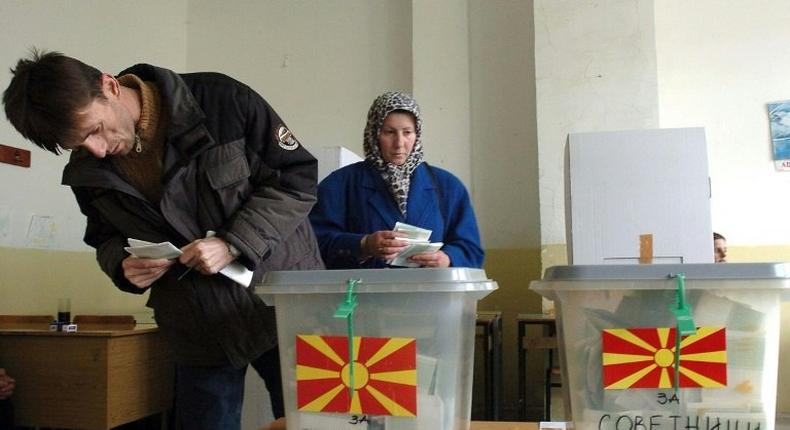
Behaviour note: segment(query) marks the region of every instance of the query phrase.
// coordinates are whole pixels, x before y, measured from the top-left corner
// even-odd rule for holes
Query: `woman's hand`
[[[181,248],[182,254],[178,259],[183,265],[198,270],[201,274],[210,275],[217,273],[235,259],[231,254],[226,241],[219,237],[213,236],[206,238],[196,240]]]
[[[174,263],[174,260],[161,259],[137,258],[139,257],[129,256],[123,260],[122,265],[124,275],[132,284],[141,289],[146,288],[161,277]]]
[[[385,260],[391,260],[407,246],[408,242],[398,238],[407,237],[407,234],[388,230],[384,230],[366,235],[362,240],[361,247],[361,251],[362,257],[375,257]]]
[[[448,255],[443,252],[441,250],[431,253],[425,253],[417,254],[409,258],[409,261],[416,263],[423,267],[446,268],[450,266],[450,259]]]

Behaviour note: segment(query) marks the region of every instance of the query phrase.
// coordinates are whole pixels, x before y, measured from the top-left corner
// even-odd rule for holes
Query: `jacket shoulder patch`
[[[299,143],[288,128],[281,124],[276,131],[276,138],[280,147],[286,150],[292,151],[296,149],[299,145]]]

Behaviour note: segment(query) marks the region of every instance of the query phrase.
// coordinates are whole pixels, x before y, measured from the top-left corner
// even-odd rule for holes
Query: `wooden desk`
[[[126,330],[100,331],[80,331],[75,333],[53,332],[42,330],[0,329],[0,358],[9,375],[15,378],[16,386],[13,398],[15,410],[15,424],[20,426],[88,429],[108,429],[168,410],[172,407],[174,379],[174,364],[157,328],[138,328]]]

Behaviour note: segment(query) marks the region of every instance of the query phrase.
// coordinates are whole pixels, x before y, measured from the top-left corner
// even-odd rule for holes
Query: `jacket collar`
[[[144,200],[147,200],[141,193],[119,177],[109,159],[100,159],[93,156],[86,151],[76,151],[71,154],[68,164],[64,167],[61,184],[72,187],[100,187],[110,189],[114,189],[134,196]]]
[[[370,163],[365,162],[365,174],[362,181],[362,187],[368,190],[367,204],[381,217],[386,225],[394,227],[396,221],[400,221],[415,225],[428,225],[431,217],[435,214],[437,197],[434,184],[424,163],[420,164],[412,175],[407,203],[407,215],[405,219],[401,215],[389,190],[377,170]]]
[[[154,82],[158,87],[163,98],[163,109],[167,112],[169,124],[166,138],[169,143],[168,150],[175,149],[180,153],[175,156],[167,153],[165,155],[165,172],[172,166],[168,161],[173,162],[178,158],[192,158],[200,153],[212,144],[212,140],[204,126],[205,115],[192,94],[191,90],[180,75],[170,70],[147,64],[137,64],[122,71],[120,75],[131,73],[146,81]]]

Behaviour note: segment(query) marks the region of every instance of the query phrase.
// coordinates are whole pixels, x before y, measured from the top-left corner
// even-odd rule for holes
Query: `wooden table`
[[[174,379],[174,363],[156,327],[120,330],[94,330],[71,333],[24,329],[0,329],[0,363],[17,382],[14,394],[15,424],[20,426],[88,429],[108,429],[168,410],[172,407]]]
[[[501,422],[479,421],[472,421],[470,424],[469,430],[538,430],[539,426],[538,423],[532,422]],[[280,419],[271,424],[260,429],[261,430],[286,430],[284,419]]]

